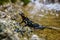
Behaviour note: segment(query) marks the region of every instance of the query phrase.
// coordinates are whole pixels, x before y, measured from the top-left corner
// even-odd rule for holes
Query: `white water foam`
[[[44,4],[39,2],[39,0],[31,0],[33,4],[34,2],[35,6],[34,4],[34,10],[37,9],[35,10],[39,10],[43,8],[45,8],[43,9],[48,8],[50,10],[54,9],[55,10],[59,11],[60,9],[60,4],[58,3],[51,4],[53,3],[49,4]],[[45,2],[46,0],[43,1]]]

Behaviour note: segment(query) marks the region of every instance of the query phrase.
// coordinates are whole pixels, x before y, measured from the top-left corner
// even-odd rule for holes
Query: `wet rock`
[[[14,14],[11,18],[12,20],[16,20],[17,18],[16,14],[15,16]]]
[[[5,39],[7,37],[7,33],[1,33],[0,36],[0,40]]]
[[[59,15],[60,14],[56,14],[57,18]]]
[[[4,27],[6,27],[5,24],[1,23],[0,24],[0,33],[5,31],[6,28]]]
[[[30,37],[33,31],[32,30],[30,27],[24,27],[25,30],[27,35]]]
[[[2,18],[6,18],[7,16],[8,15],[4,12],[1,12],[0,10],[0,17]]]
[[[38,36],[36,35],[32,35],[31,40],[40,40]]]
[[[38,36],[34,34],[33,34],[31,38],[31,40],[46,40],[43,38],[39,38],[39,36]]]
[[[24,40],[28,40],[25,36],[24,39]]]

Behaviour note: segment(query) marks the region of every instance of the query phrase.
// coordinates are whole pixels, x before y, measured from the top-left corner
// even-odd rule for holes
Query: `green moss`
[[[22,0],[20,1],[24,2],[24,7],[26,5],[31,1],[29,0]]]
[[[0,5],[4,5],[3,4],[8,2],[11,1],[12,3],[16,3],[18,1],[16,0],[0,0]],[[28,4],[30,1],[31,0],[22,0],[20,1],[24,2],[24,6]]]
[[[4,5],[2,4],[7,3],[10,1],[8,0],[0,0],[0,5]]]
[[[7,3],[10,1],[13,3],[15,3],[17,0],[0,0],[0,5],[4,5],[2,4]]]
[[[16,3],[17,0],[11,0],[12,3]]]

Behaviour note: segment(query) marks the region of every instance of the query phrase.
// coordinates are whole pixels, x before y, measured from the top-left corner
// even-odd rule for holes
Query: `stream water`
[[[40,0],[31,0],[31,2],[35,4],[34,8],[41,9],[43,7],[44,8],[48,8],[49,10],[53,9],[59,11],[60,9],[60,4],[58,3],[53,3],[55,4],[51,3],[49,4],[46,0],[42,1],[45,3],[41,3]]]

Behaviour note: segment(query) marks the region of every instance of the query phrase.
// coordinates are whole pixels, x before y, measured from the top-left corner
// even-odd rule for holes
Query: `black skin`
[[[25,16],[23,13],[19,13],[19,14],[22,18],[22,22],[20,24],[24,22],[25,24],[25,26],[27,26],[31,27],[35,29],[45,29],[45,27],[40,25],[36,23],[35,23],[28,18],[26,17]]]

